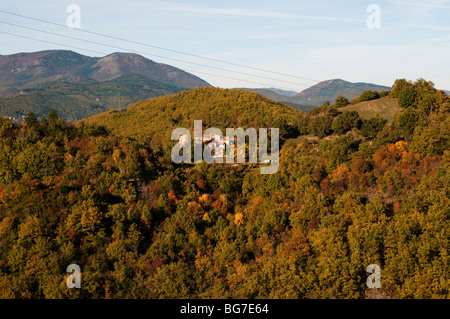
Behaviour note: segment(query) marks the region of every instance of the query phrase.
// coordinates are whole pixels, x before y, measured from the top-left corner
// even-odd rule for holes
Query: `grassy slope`
[[[384,97],[379,99],[368,101],[346,106],[339,109],[341,111],[356,111],[362,118],[367,119],[374,117],[376,113],[381,117],[389,121],[392,121],[394,117],[401,109],[396,99],[388,98],[389,97]]]

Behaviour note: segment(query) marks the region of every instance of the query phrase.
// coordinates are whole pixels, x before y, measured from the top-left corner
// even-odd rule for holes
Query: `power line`
[[[0,23],[31,30],[53,35],[85,42],[98,45],[109,47],[116,49],[129,51],[141,54],[170,60],[209,68],[239,74],[249,76],[262,78],[274,81],[282,82],[290,84],[309,87],[310,85],[306,84],[288,81],[267,77],[238,71],[221,68],[193,62],[172,58],[170,58],[141,51],[137,50],[129,50],[131,49],[116,46],[97,42],[79,38],[60,34],[48,31],[35,28],[29,27],[7,22],[0,21]]]
[[[95,35],[105,37],[116,40],[124,41],[130,43],[136,44],[153,48],[166,51],[189,56],[203,59],[226,64],[231,65],[237,66],[245,68],[259,71],[269,73],[295,78],[315,82],[317,83],[321,81],[304,77],[268,70],[263,69],[226,61],[189,53],[178,50],[171,49],[136,41],[131,40],[109,35],[96,32],[84,29],[75,28],[77,31]],[[66,25],[64,25],[49,21],[19,14],[3,10],[0,10],[0,12],[36,21],[57,26],[59,27],[68,28]]]
[[[87,51],[103,55],[107,55],[108,53],[77,47],[54,42],[21,35],[16,34],[3,31],[0,31],[0,33],[1,33],[13,36],[41,42],[67,47],[73,49]],[[194,73],[198,73],[212,76],[239,81],[243,82],[256,84],[261,85],[268,87],[273,85],[270,84],[253,81],[234,78],[225,76],[202,72],[194,70],[185,69],[183,70],[189,72]],[[286,90],[290,90],[290,88],[286,88],[277,86],[275,87]]]
[[[35,38],[25,36],[7,32],[3,31],[0,31],[0,33],[1,33],[18,37],[24,38],[26,39],[38,41],[55,45],[63,46],[68,48],[80,50],[87,51],[103,55],[106,55],[107,53],[97,51],[88,49],[85,49],[68,45],[66,45],[49,41]]]

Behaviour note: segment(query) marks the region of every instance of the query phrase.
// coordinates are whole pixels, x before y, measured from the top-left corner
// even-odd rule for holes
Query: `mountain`
[[[38,88],[46,83],[58,81],[64,81],[72,83],[87,83],[108,81],[120,76],[132,73],[143,75],[151,80],[178,87],[188,89],[211,85],[196,76],[169,65],[158,63],[134,53],[114,53],[104,57],[88,57],[72,51],[62,50],[50,50],[30,53],[19,53],[11,55],[0,56],[0,93],[17,92],[25,88]]]
[[[341,79],[330,80],[321,82],[291,97],[299,104],[313,106],[319,106],[328,100],[333,104],[334,100],[341,94],[350,100],[358,96],[366,90],[373,90],[378,91],[391,89],[390,87],[367,83],[353,83],[345,81]]]
[[[91,78],[97,81],[101,82],[106,80],[110,80],[118,76],[131,73],[136,73],[147,77],[152,80],[166,84],[188,89],[206,86],[210,86],[207,82],[189,73],[169,65],[158,63],[134,53],[114,53],[98,60],[91,68],[93,71],[90,75]]]
[[[0,115],[11,118],[14,122],[20,122],[27,113],[32,112],[39,117],[48,114],[51,109],[56,110],[60,117],[70,121],[76,121],[103,112],[113,109],[122,109],[132,103],[153,97],[177,93],[185,89],[165,84],[151,80],[144,76],[137,74],[129,74],[115,78],[112,80],[99,83],[72,83],[59,81],[45,84],[43,88],[38,90],[32,89],[24,89],[21,93],[7,94],[0,98]]]
[[[36,88],[47,82],[62,80],[79,83],[87,82],[89,80],[87,75],[80,72],[83,68],[93,64],[95,59],[70,51],[47,50],[49,51],[44,51],[28,53],[19,53],[0,57],[0,93],[11,92],[16,92],[23,88]]]
[[[281,94],[269,88],[241,88],[241,89],[260,94],[272,100],[280,102],[302,111],[307,111],[311,109],[312,107],[308,105],[302,105],[298,103],[297,102],[295,98],[291,95],[291,96]],[[289,91],[284,91],[287,92]]]
[[[350,100],[358,96],[366,90],[374,90],[379,91],[392,89],[390,87],[367,83],[353,83],[339,79],[335,79],[333,80],[323,81],[298,93],[293,91],[288,91],[271,88],[261,88],[245,89],[247,90],[258,93],[266,97],[286,104],[303,111],[307,111],[313,108],[321,105],[327,100],[333,103],[337,96],[342,95],[346,97]]]
[[[291,124],[296,121],[302,116],[301,112],[278,102],[273,101],[258,94],[244,90],[232,89],[222,89],[211,87],[204,87],[190,90],[167,96],[158,97],[138,102],[119,112],[114,110],[82,120],[81,123],[105,126],[115,136],[129,137],[141,140],[151,139],[164,144],[170,143],[170,134],[174,128],[179,127],[192,128],[195,120],[201,119],[206,127],[216,127],[222,129],[229,127],[262,127],[266,128],[279,127],[279,123]]]
[[[290,90],[286,90],[270,87],[272,88],[267,88],[267,89],[277,93],[284,96],[289,96],[287,97],[293,96],[299,93],[300,92]]]

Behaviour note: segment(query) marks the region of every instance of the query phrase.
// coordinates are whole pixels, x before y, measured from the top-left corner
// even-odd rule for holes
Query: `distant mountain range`
[[[271,87],[267,89],[270,90],[284,96],[293,96],[299,93],[297,91],[287,90],[280,89]]]
[[[358,96],[366,90],[374,90],[379,91],[392,89],[390,87],[369,83],[354,83],[342,80],[343,79],[334,79],[325,81],[319,83],[298,93],[293,94],[293,91],[286,91],[272,88],[252,89],[247,89],[258,93],[276,101],[282,102],[302,110],[308,110],[321,105],[328,100],[332,104],[339,95],[343,95],[350,100]]]
[[[25,88],[38,88],[49,82],[62,81],[73,83],[88,83],[108,81],[123,75],[134,73],[139,74],[157,82],[185,89],[189,89],[206,86],[210,86],[207,82],[194,75],[169,65],[157,63],[134,53],[113,53],[102,58],[85,56],[72,51],[60,50],[50,50],[30,53],[19,53],[11,55],[0,56],[0,93],[17,92]]]
[[[122,109],[135,102],[153,97],[162,96],[200,87],[210,87],[209,83],[194,75],[169,65],[158,63],[134,53],[113,53],[104,57],[91,57],[65,50],[50,50],[44,51],[0,56],[0,115],[19,121],[29,112],[34,112],[38,117],[47,114],[50,109],[54,109],[65,119],[75,121],[112,109]],[[272,100],[280,102],[303,111],[307,111],[328,101],[332,104],[337,96],[342,95],[351,100],[367,90],[390,90],[390,87],[367,83],[353,83],[338,79],[321,82],[300,92],[271,88],[245,89],[262,95]]]
[[[271,88],[240,88],[238,89],[243,89],[248,91],[257,93],[262,95],[265,97],[275,101],[283,103],[299,110],[306,111],[307,111],[315,107],[316,106],[305,105],[299,104],[294,96],[298,94],[296,91],[294,95],[286,95],[279,93],[283,91],[277,90],[275,90]]]

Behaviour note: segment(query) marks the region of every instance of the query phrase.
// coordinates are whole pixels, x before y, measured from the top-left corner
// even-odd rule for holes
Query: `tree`
[[[279,136],[282,138],[291,138],[295,137],[299,135],[299,131],[297,127],[289,124],[287,123],[286,119],[282,118],[280,118],[275,121],[274,127],[279,129]]]
[[[48,115],[48,119],[50,126],[52,123],[56,123],[56,122],[59,118],[58,114],[57,113],[54,109],[51,109]]]
[[[351,135],[345,135],[339,137],[333,141],[331,146],[328,158],[329,161],[328,166],[330,168],[334,168],[350,159],[350,154],[358,147],[354,139]]]
[[[349,131],[353,129],[358,129],[361,127],[361,123],[362,123],[361,119],[356,111],[346,111],[333,120],[332,127],[333,131],[337,134],[344,134]]]
[[[309,133],[315,135],[316,135],[320,138],[322,138],[332,133],[332,124],[333,120],[330,117],[326,116],[318,116],[311,121],[308,127]]]
[[[361,124],[360,134],[366,137],[370,137],[372,138],[374,137],[382,130],[384,126],[387,122],[387,120],[383,119],[377,114],[372,118],[368,120],[362,120],[362,126]]]
[[[13,122],[0,116],[0,137],[5,137],[10,133],[13,131],[14,126]]]
[[[322,107],[326,108],[330,106],[331,105],[329,100],[325,101],[322,105]]]
[[[33,112],[29,112],[26,117],[24,121],[26,127],[37,127],[39,124],[38,118],[36,116]]]
[[[416,126],[419,118],[415,109],[408,108],[397,115],[395,122],[400,129],[404,134],[409,135],[413,133]]]
[[[390,94],[390,97],[394,98],[398,98],[399,97],[399,93],[405,88],[412,85],[412,82],[405,79],[397,79],[395,81]]]
[[[373,90],[366,90],[358,97],[356,99],[357,102],[369,101],[371,100],[378,99],[380,98],[380,94],[377,91]]]
[[[416,100],[417,94],[413,86],[407,86],[401,90],[398,95],[398,100],[400,107],[405,108],[415,107],[416,105]]]
[[[342,95],[340,95],[335,99],[334,106],[337,108],[343,107],[349,105],[350,103],[348,99]]]

